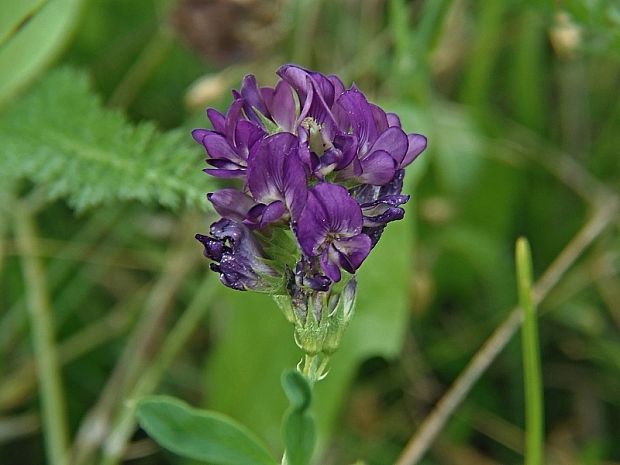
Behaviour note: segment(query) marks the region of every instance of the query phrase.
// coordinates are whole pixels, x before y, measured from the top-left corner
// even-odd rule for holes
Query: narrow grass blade
[[[543,415],[543,395],[541,377],[541,368],[536,309],[534,302],[532,284],[532,268],[531,251],[528,241],[524,238],[518,238],[516,245],[516,260],[519,300],[519,304],[524,316],[524,322],[522,328],[522,344],[525,390],[526,426],[526,442],[525,465],[542,465],[544,452]]]
[[[38,256],[34,219],[23,208],[19,209],[15,217],[16,236],[23,266],[28,311],[41,401],[41,412],[47,457],[49,465],[67,465],[68,431],[65,404],[65,395],[63,390],[61,371],[54,334],[54,326],[45,273]]]

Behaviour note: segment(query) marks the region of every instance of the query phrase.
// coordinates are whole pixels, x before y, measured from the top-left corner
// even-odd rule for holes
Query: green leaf
[[[150,396],[139,401],[137,408],[137,416],[142,428],[163,447],[179,455],[196,460],[202,460],[217,465],[275,465],[276,463],[267,450],[251,432],[231,419],[213,412],[193,408],[175,398],[164,396]]]
[[[312,397],[312,393],[311,388],[306,378],[297,370],[291,370],[284,373],[282,377],[282,385],[284,390],[291,405],[291,408],[295,410],[304,411],[308,409],[310,405]]]
[[[204,194],[207,190],[206,177],[200,171],[202,151],[194,145],[187,131],[176,131],[161,133],[150,122],[134,126],[119,112],[105,109],[97,96],[92,93],[84,73],[68,69],[61,69],[50,74],[27,96],[0,117],[0,138],[3,142],[0,172],[15,178],[25,178],[42,185],[50,198],[66,197],[71,205],[79,210],[97,205],[128,200],[135,200],[146,203],[157,203],[172,208],[183,206],[204,207]]]
[[[287,465],[307,465],[310,461],[316,440],[316,429],[314,421],[308,413],[294,410],[286,414],[283,425],[283,433],[286,451]]]
[[[4,2],[0,2],[0,47],[19,30],[21,26],[25,24],[36,12],[40,8],[45,4],[47,0],[23,0],[15,3]]]
[[[311,387],[305,377],[296,370],[290,370],[282,375],[282,385],[291,405],[288,412],[285,415],[283,423],[283,434],[288,465],[307,465],[310,461],[316,439],[316,430],[314,421],[307,411],[310,406],[312,395]]]
[[[26,1],[21,0],[17,2],[1,2],[5,6],[0,7],[0,107],[17,92],[26,85],[42,71],[54,58],[60,51],[67,41],[79,17],[82,0],[52,0],[42,1],[30,0]]]

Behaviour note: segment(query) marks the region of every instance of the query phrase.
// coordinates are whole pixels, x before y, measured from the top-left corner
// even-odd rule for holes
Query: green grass
[[[521,336],[523,357],[523,369],[525,388],[526,426],[525,465],[542,465],[544,461],[544,409],[542,375],[537,319],[538,319],[537,311],[534,301],[532,282],[532,263],[530,246],[526,238],[519,238],[516,245],[516,257],[519,297],[519,303],[523,316],[523,323]]]

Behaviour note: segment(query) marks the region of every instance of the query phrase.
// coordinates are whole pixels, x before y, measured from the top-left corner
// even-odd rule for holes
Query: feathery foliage
[[[104,108],[99,98],[91,91],[86,74],[72,69],[60,69],[49,74],[25,97],[0,117],[0,139],[2,143],[2,155],[0,159],[0,170],[7,178],[26,178],[42,186],[50,198],[68,197],[69,204],[79,210],[102,204],[125,200],[135,200],[147,203],[157,203],[170,208],[185,206],[205,208],[204,195],[208,182],[199,170],[201,151],[197,150],[186,131],[176,130],[161,134],[152,123],[132,124],[119,112]]]

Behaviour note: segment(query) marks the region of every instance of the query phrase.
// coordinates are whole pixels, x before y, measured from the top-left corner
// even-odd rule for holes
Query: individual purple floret
[[[281,219],[287,220],[298,217],[304,207],[308,195],[306,173],[298,156],[299,146],[298,140],[292,133],[282,132],[265,138],[250,155],[247,179],[247,186],[254,199],[266,206],[259,212],[255,212],[260,229]]]
[[[262,260],[262,252],[260,246],[247,227],[237,222],[227,219],[221,219],[210,226],[210,236],[196,234],[196,239],[204,245],[204,255],[213,261],[209,267],[214,271],[220,273],[220,279],[224,285],[237,290],[252,290],[265,291],[271,288],[269,284],[263,277],[276,275],[275,271],[265,264]]]
[[[254,75],[249,75],[244,78],[240,92],[233,91],[233,95],[237,101],[242,101],[244,113],[248,119],[260,126],[266,125],[270,131],[287,132],[294,132],[296,119],[296,106],[291,87],[284,81],[279,81],[275,88],[267,87],[259,88]]]
[[[226,116],[210,108],[207,113],[214,130],[200,129],[195,129],[192,133],[193,138],[199,143],[203,145],[209,156],[207,163],[213,167],[203,170],[209,174],[217,177],[230,178],[244,176],[247,168],[247,161],[250,151],[254,145],[266,135],[262,127],[252,122],[243,119],[243,99],[233,102]]]
[[[378,242],[387,224],[404,218],[403,206],[410,198],[402,193],[405,169],[426,148],[427,140],[421,134],[403,132],[399,117],[369,102],[362,92],[354,86],[347,88],[337,76],[328,76],[293,65],[284,65],[278,71],[279,81],[272,87],[260,87],[253,75],[245,76],[239,91],[233,91],[233,102],[225,115],[213,109],[206,111],[213,129],[195,129],[192,134],[208,153],[206,173],[221,178],[239,178],[239,188],[230,187],[208,194],[208,198],[222,219],[212,225],[210,235],[196,235],[197,239],[205,246],[205,255],[214,262],[210,267],[219,273],[224,284],[235,289],[268,291],[278,295],[288,296],[302,306],[320,305],[319,294],[339,293]]]
[[[371,241],[367,235],[362,233],[363,220],[360,206],[350,195],[344,187],[335,184],[321,183],[310,189],[306,205],[295,227],[295,232],[300,245],[306,257],[319,257],[320,264],[326,276],[335,282],[341,281],[341,268],[354,274],[370,251]]]
[[[380,238],[388,222],[403,219],[405,212],[401,206],[409,200],[409,196],[401,194],[405,171],[401,169],[396,172],[391,182],[383,186],[363,185],[352,190],[351,194],[361,206],[363,218],[363,232],[371,238],[372,247],[374,247]]]

